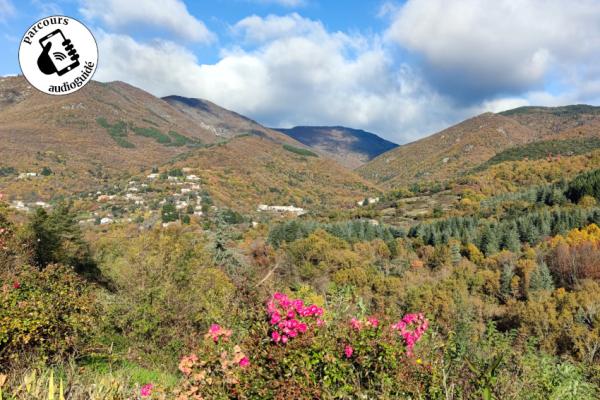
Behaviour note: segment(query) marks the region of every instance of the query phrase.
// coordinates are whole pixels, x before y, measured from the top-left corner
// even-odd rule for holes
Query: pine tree
[[[450,254],[451,252],[450,258],[453,265],[456,266],[459,264],[462,258],[460,251],[460,243],[456,240],[452,240],[450,244]]]
[[[532,272],[530,280],[530,290],[534,291],[541,290],[554,290],[554,284],[552,276],[548,267],[545,262],[541,261],[538,265],[536,269]]]
[[[508,250],[512,252],[516,252],[520,251],[521,245],[519,238],[518,230],[516,224],[512,223],[504,227],[502,234],[501,241],[501,248]]]
[[[499,242],[493,227],[488,226],[484,230],[482,234],[481,241],[481,245],[480,247],[483,251],[486,256],[492,255],[498,252],[499,248]]]

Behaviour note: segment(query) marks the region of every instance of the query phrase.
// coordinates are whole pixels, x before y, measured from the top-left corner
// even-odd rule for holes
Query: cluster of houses
[[[10,207],[17,210],[24,212],[28,212],[37,208],[42,208],[46,209],[50,207],[50,204],[47,203],[43,201],[27,202],[26,202],[19,200],[14,200],[10,203]]]
[[[111,208],[117,205],[126,207],[130,206],[143,211],[147,215],[154,215],[153,220],[158,221],[161,208],[168,202],[174,203],[176,210],[199,217],[203,216],[200,177],[190,173],[191,169],[183,167],[182,171],[187,174],[180,176],[162,176],[158,173],[148,174],[143,182],[129,181],[125,189],[112,194],[97,192],[95,201],[104,212],[99,220],[99,225],[105,225],[121,221],[112,214]],[[94,222],[98,223],[98,213],[95,214]],[[132,221],[128,217],[126,221]],[[162,225],[168,226],[168,223]]]

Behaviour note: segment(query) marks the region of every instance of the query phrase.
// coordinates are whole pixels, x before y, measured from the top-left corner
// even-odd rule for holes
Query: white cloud
[[[306,4],[306,0],[249,0],[256,3],[269,4],[273,4],[285,7],[296,7],[303,6]]]
[[[423,56],[430,77],[443,89],[475,98],[482,98],[502,92],[517,93],[542,87],[548,74],[557,69],[566,74],[584,64],[597,64],[600,60],[600,2],[596,0],[409,0],[392,12],[393,21],[385,37]]]
[[[296,36],[309,36],[322,35],[325,30],[323,26],[319,21],[315,21],[301,17],[298,13],[293,13],[286,16],[282,16],[270,15],[264,18],[256,15],[250,16],[243,19],[234,25],[232,29],[234,33],[243,35],[245,40],[248,42],[262,43],[273,40]]]
[[[100,80],[123,80],[161,96],[175,94],[208,99],[218,104],[254,118],[269,126],[285,126],[305,124],[338,124],[371,130],[393,140],[402,142],[439,129],[457,117],[448,100],[434,92],[409,65],[395,66],[377,37],[352,36],[338,32],[330,33],[319,23],[293,14],[285,17],[252,17],[241,20],[233,30],[259,45],[253,50],[233,49],[223,50],[219,61],[214,64],[199,64],[193,53],[182,47],[168,42],[138,43],[126,35],[104,34],[98,36],[101,54],[111,54],[110,58],[104,57],[96,76]]]
[[[14,15],[15,13],[15,9],[10,0],[0,0],[0,21],[2,21]]]
[[[113,0],[82,0],[80,12],[89,20],[98,20],[111,30],[119,32],[124,32],[137,27],[146,27],[163,29],[187,41],[203,42],[207,43],[213,41],[216,36],[206,27],[204,23],[190,14],[184,2],[180,0],[139,0],[135,1]]]

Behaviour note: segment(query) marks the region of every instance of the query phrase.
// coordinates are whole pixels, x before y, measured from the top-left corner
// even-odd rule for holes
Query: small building
[[[290,213],[298,216],[303,215],[308,212],[302,208],[297,207],[293,206],[273,206],[262,204],[260,204],[257,209],[257,211],[264,212]]]

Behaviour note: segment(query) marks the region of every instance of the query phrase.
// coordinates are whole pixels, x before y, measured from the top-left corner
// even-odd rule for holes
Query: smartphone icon
[[[51,43],[47,56],[54,65],[56,73],[61,76],[79,66],[80,65],[79,56],[71,41],[64,36],[63,32],[59,28],[39,40],[40,45],[45,49],[49,42]]]

